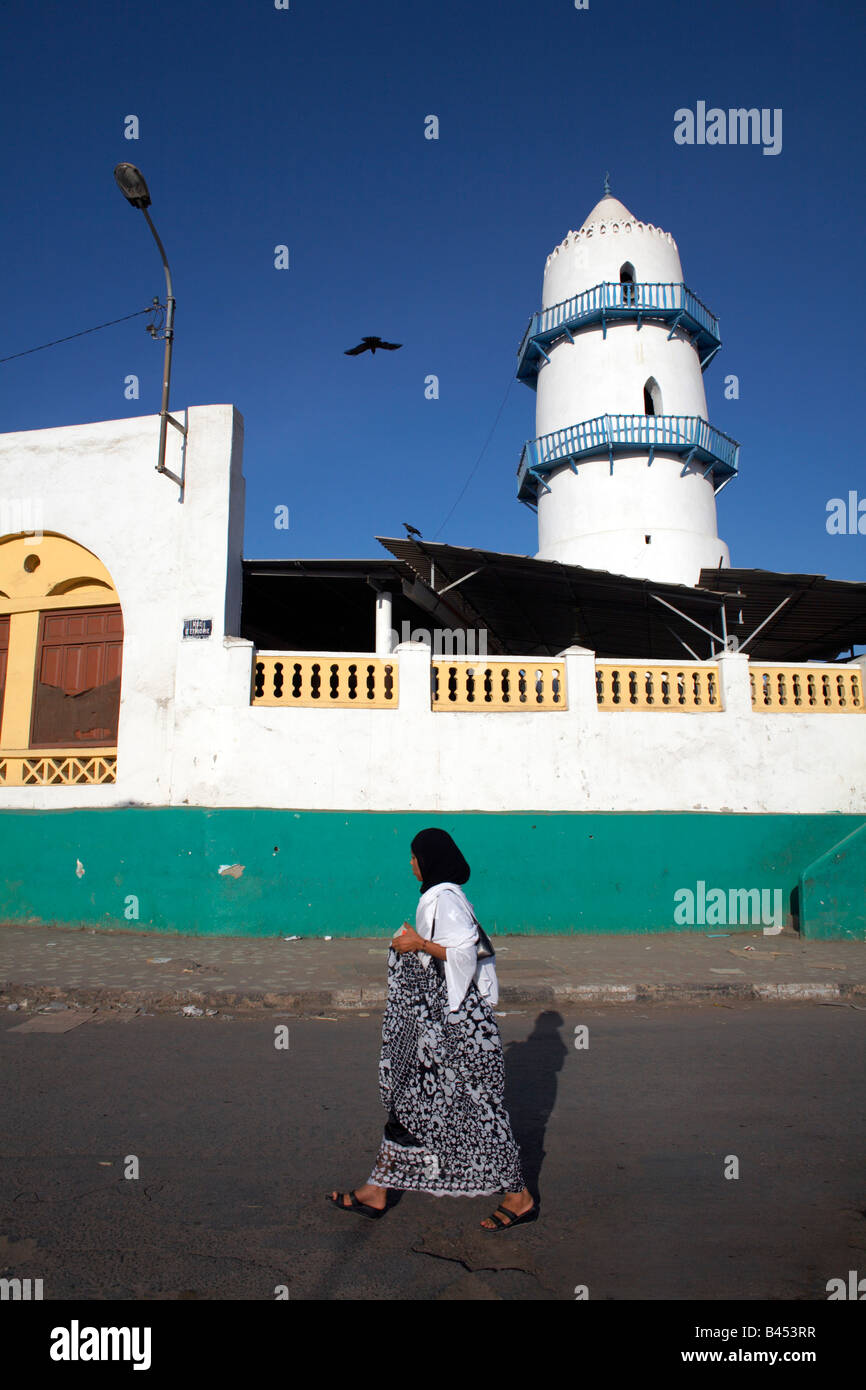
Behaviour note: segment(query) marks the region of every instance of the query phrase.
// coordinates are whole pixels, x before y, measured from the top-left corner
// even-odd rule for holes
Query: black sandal
[[[360,1202],[354,1190],[347,1194],[338,1193],[336,1198],[330,1194],[325,1194],[327,1199],[344,1212],[354,1212],[370,1219],[378,1219],[385,1214],[385,1208],[379,1208]],[[352,1205],[346,1206],[344,1198],[348,1194]]]
[[[494,1227],[487,1227],[482,1224],[479,1229],[488,1233],[502,1229],[507,1229],[522,1223],[533,1221],[537,1219],[539,1211],[538,1204],[534,1203],[532,1207],[525,1213],[518,1215],[503,1206],[498,1207],[496,1211],[490,1214],[489,1219],[496,1223]],[[503,1214],[508,1220],[501,1219],[499,1213]]]

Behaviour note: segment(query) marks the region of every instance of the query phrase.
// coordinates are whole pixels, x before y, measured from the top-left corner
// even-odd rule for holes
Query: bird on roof
[[[345,350],[344,355],[357,355],[369,350],[375,355],[376,349],[391,350],[396,350],[402,347],[402,344],[397,344],[386,342],[377,336],[366,336],[362,338],[361,343],[349,350]]]
[[[404,521],[403,524],[408,536],[416,536],[420,538],[422,534],[420,531]]]

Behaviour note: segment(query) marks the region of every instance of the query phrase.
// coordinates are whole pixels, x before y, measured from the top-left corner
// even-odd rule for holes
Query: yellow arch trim
[[[65,607],[120,603],[111,574],[97,556],[78,543],[58,532],[8,534],[0,539],[0,615]]]
[[[24,751],[28,748],[38,644],[40,614],[48,610],[119,604],[120,600],[109,571],[93,553],[68,537],[55,532],[21,532],[0,537],[0,616],[10,615],[8,664],[0,730],[0,749]]]

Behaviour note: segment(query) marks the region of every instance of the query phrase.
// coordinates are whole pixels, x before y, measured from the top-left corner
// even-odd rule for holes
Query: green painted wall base
[[[410,839],[426,825],[440,825],[454,836],[474,870],[466,889],[484,926],[493,933],[637,933],[754,929],[761,917],[733,922],[701,903],[739,890],[764,889],[768,904],[780,890],[784,924],[797,918],[800,875],[853,831],[866,827],[866,817],[850,815],[749,815],[694,813],[450,814],[319,812],[182,807],[0,812],[0,921],[222,935],[366,936],[389,933],[414,912],[419,890],[409,867]],[[821,936],[863,935],[861,851],[858,908],[850,906],[856,878],[836,875],[832,906],[821,920]],[[675,914],[685,889],[695,895],[694,921]],[[220,873],[221,866],[244,866],[238,877]]]
[[[812,938],[853,939],[866,940],[866,826],[860,826],[808,866],[801,877],[800,891],[802,935]]]

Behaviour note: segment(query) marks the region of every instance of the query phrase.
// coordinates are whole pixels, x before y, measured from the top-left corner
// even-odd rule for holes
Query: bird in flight
[[[404,521],[403,524],[407,532],[407,536],[417,536],[420,538],[422,534],[420,531]]]
[[[386,342],[377,336],[366,336],[362,338],[361,343],[349,350],[345,350],[344,355],[357,355],[368,350],[375,355],[376,349],[391,350],[397,350],[403,345]]]

